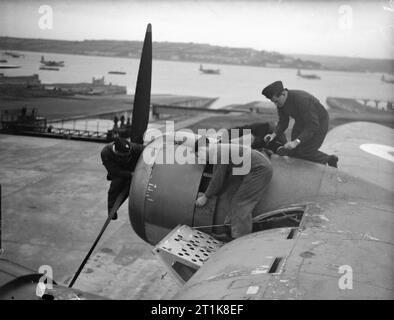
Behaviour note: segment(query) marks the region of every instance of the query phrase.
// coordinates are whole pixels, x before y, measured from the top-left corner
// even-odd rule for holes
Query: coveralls
[[[260,152],[237,144],[225,144],[225,148],[217,148],[216,152],[217,158],[217,164],[213,164],[213,174],[205,193],[207,198],[223,193],[229,185],[230,179],[235,177],[233,168],[239,168],[243,165],[234,163],[234,158],[230,155],[228,163],[222,163],[223,156],[223,152],[229,152],[230,148],[237,148],[237,152],[244,157],[244,162],[250,161],[250,171],[242,175],[237,175],[236,179],[241,179],[239,186],[231,200],[230,211],[227,216],[226,221],[231,223],[231,234],[232,238],[237,238],[252,232],[252,213],[255,207],[261,199],[269,184],[272,178],[273,170],[271,163],[268,157],[264,152]]]

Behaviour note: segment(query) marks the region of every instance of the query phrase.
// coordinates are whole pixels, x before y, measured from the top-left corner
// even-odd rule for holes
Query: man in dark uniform
[[[276,81],[263,89],[262,94],[272,101],[277,107],[279,121],[273,133],[265,136],[265,141],[271,141],[282,134],[287,129],[289,122],[289,117],[294,118],[295,122],[291,136],[291,141],[284,145],[283,154],[290,156],[328,165],[333,167],[337,167],[338,157],[334,155],[328,155],[318,150],[322,144],[328,131],[329,120],[329,116],[327,111],[317,98],[304,91],[284,89],[283,85],[281,81]]]
[[[138,159],[143,149],[142,145],[134,143],[130,143],[127,139],[117,137],[113,142],[106,145],[101,152],[101,158],[103,164],[107,170],[107,180],[111,181],[110,187],[108,191],[108,215],[109,215],[113,207],[118,196],[123,189],[130,187],[132,177],[132,173],[134,170]],[[113,219],[117,220],[117,213],[114,213]],[[122,203],[127,199],[128,193],[127,194],[122,201]]]
[[[196,206],[201,207],[205,205],[211,197],[220,195],[226,191],[230,184],[230,180],[238,179],[237,183],[238,187],[231,199],[231,209],[226,218],[225,223],[231,223],[231,235],[223,235],[217,236],[218,239],[226,241],[243,236],[252,232],[252,212],[269,186],[273,173],[273,169],[271,163],[267,154],[249,148],[238,144],[232,144],[222,143],[218,145],[212,144],[207,139],[202,147],[201,142],[197,141],[195,147],[196,154],[201,158],[211,159],[212,155],[217,161],[213,166],[213,174],[209,184],[204,193],[200,194],[196,201]],[[241,166],[248,162],[250,163],[249,171],[238,175],[234,174],[234,168]],[[242,154],[243,163],[236,164],[232,159],[232,154]],[[227,162],[221,160],[227,158]],[[226,157],[225,153],[231,156]]]

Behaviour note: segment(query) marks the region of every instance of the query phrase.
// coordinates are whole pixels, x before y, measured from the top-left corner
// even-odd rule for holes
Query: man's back
[[[317,114],[319,121],[326,121],[328,118],[328,113],[327,111],[317,98],[305,91],[301,90],[288,90],[288,96],[286,101],[283,107],[279,108],[279,112],[290,116],[296,120],[304,122],[305,120],[305,113],[313,113]]]

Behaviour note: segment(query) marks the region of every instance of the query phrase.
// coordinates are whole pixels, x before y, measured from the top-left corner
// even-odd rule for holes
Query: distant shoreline
[[[208,64],[215,64],[294,69],[309,70],[325,70],[359,72],[394,73],[394,60],[386,59],[376,59],[310,55],[304,54],[284,55],[276,52],[260,51],[248,48],[235,48],[215,46],[205,44],[160,42],[153,42],[153,59],[166,61]],[[26,51],[104,57],[139,59],[142,45],[142,41],[95,40],[74,41],[64,40],[34,39],[26,38],[0,37],[0,51]]]

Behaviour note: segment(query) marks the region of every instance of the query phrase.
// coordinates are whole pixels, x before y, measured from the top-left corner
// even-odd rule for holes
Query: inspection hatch
[[[219,241],[207,234],[184,225],[178,226],[157,244],[153,250],[154,254],[159,257],[171,272],[172,275],[182,284],[186,282],[224,243]]]

